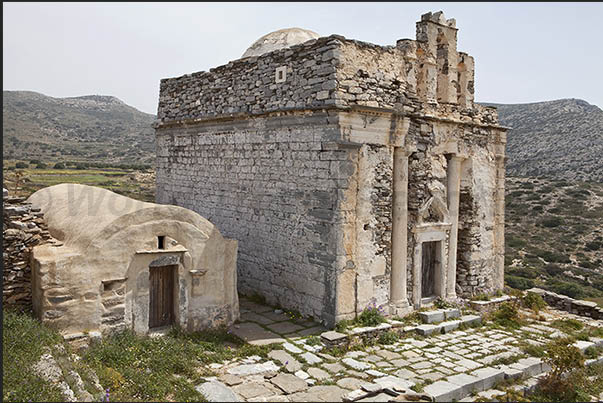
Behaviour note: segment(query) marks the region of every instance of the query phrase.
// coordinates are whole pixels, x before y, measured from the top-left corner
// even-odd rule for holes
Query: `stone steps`
[[[457,401],[473,401],[471,400],[462,400],[474,392],[483,392],[491,390],[496,383],[503,380],[523,377],[527,378],[526,382],[519,387],[525,396],[532,392],[539,378],[550,371],[551,367],[539,358],[529,357],[520,360],[516,363],[508,366],[490,367],[486,367],[480,368],[468,374],[460,374],[449,377],[445,380],[435,382],[429,385],[424,388],[424,393],[430,397],[435,402],[456,400]],[[595,339],[595,342],[576,342],[574,345],[583,351],[590,346],[603,346],[603,339]],[[584,364],[588,366],[603,363],[603,356],[597,358],[588,360]]]
[[[466,315],[460,316],[460,311],[456,308],[452,309],[421,312],[420,315],[428,322],[421,325],[411,326],[404,326],[403,322],[391,320],[373,327],[359,327],[353,328],[344,333],[333,331],[329,331],[321,333],[321,339],[324,344],[329,347],[344,345],[348,343],[352,337],[362,336],[363,337],[376,337],[385,332],[393,330],[399,333],[415,332],[422,336],[428,336],[435,334],[447,333],[459,328],[461,325],[472,326],[481,323],[481,316],[477,315]],[[447,319],[442,322],[437,323],[437,319]]]
[[[417,326],[415,329],[418,334],[424,336],[428,336],[434,334],[448,333],[458,328],[462,325],[470,326],[481,323],[481,316],[477,315],[465,315],[456,320],[450,320],[442,322],[435,324],[425,324]]]

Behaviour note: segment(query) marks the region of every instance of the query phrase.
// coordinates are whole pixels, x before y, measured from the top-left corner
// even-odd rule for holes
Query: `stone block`
[[[464,315],[460,317],[461,322],[466,325],[469,326],[476,324],[480,324],[481,322],[481,316],[477,315]]]
[[[300,356],[310,365],[316,364],[322,362],[322,359],[315,355],[315,354],[308,352],[305,353]]]
[[[194,388],[206,398],[208,402],[223,402],[228,401],[235,402],[239,402],[240,400],[232,390],[228,387],[222,383],[218,381],[210,381],[197,386]]]
[[[510,366],[501,366],[500,368],[502,372],[503,371],[505,379],[509,379],[513,380],[514,379],[521,378],[523,375],[523,371],[519,369],[508,367]]]
[[[429,324],[425,324],[416,327],[416,331],[421,335],[424,336],[428,336],[435,333],[436,334],[440,332],[441,328],[440,326]]]
[[[451,319],[459,318],[460,316],[460,310],[456,308],[451,308],[444,310],[446,320]]]
[[[321,369],[313,367],[309,368],[308,367],[307,373],[312,377],[320,381],[323,380],[330,379],[330,375],[325,371]]]
[[[462,388],[458,385],[445,381],[437,381],[424,387],[423,392],[429,396],[435,402],[450,402],[454,400],[458,400],[463,397],[462,392]]]
[[[445,317],[445,312],[442,310],[435,310],[433,311],[419,312],[419,315],[423,323],[430,324],[437,322],[441,322],[444,321]]]
[[[371,394],[362,389],[357,389],[344,395],[342,398],[343,401],[356,401],[361,399],[370,395]]]
[[[493,387],[496,383],[505,379],[505,375],[502,370],[489,367],[486,367],[475,370],[469,374],[472,375],[480,379],[481,382],[478,388],[481,391],[489,389]]]
[[[457,385],[462,388],[461,393],[461,397],[463,397],[470,394],[474,391],[482,391],[479,389],[481,381],[478,377],[464,373],[454,375],[447,378],[447,382]]]
[[[370,364],[363,363],[352,358],[344,358],[343,360],[342,358],[342,363],[354,369],[359,371],[363,371],[371,368]]]
[[[585,351],[587,348],[595,345],[595,343],[589,341],[579,340],[574,343],[573,344],[573,345],[582,351]]]
[[[303,380],[291,374],[283,374],[281,373],[269,381],[271,382],[282,390],[287,394],[299,392],[304,390],[308,387],[307,383]]]
[[[278,371],[279,367],[272,361],[268,361],[262,364],[245,364],[234,367],[227,370],[228,373],[234,375],[250,375],[257,374],[270,371]]]
[[[379,384],[382,388],[387,389],[392,389],[399,392],[406,391],[410,390],[410,389],[415,383],[415,382],[395,376],[388,375],[390,376],[386,376],[374,379],[373,382]]]
[[[346,340],[348,335],[334,331],[328,331],[321,334],[321,338],[325,339],[328,342],[333,343],[335,343]]]
[[[446,321],[439,324],[439,325],[444,333],[448,333],[458,328],[461,322],[460,320],[453,320],[451,321]]]

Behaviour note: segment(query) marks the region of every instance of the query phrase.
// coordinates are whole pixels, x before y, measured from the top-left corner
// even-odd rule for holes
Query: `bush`
[[[555,264],[548,264],[545,266],[545,270],[550,276],[555,277],[563,273],[565,271],[561,267]]]
[[[542,309],[546,308],[547,304],[540,295],[532,292],[528,292],[523,298],[522,301],[525,307],[534,311],[537,313]]]
[[[530,267],[513,267],[506,271],[509,275],[527,278],[532,279],[534,279],[538,277],[540,273],[537,269]]]
[[[65,164],[61,162],[56,163],[53,167],[55,169],[65,169]]]
[[[30,166],[27,163],[23,162],[17,162],[15,166],[16,168],[21,169],[27,168]]]
[[[580,299],[584,296],[584,292],[581,287],[574,283],[565,282],[560,280],[554,279],[550,279],[547,283],[547,287],[549,290],[559,294],[565,295],[576,299]]]
[[[541,258],[548,262],[559,263],[570,263],[571,261],[568,256],[561,254],[557,252],[543,250],[539,250],[537,253]]]
[[[517,307],[514,303],[504,302],[500,306],[493,314],[492,319],[494,323],[506,328],[512,328],[519,329],[522,325],[522,321],[519,315],[519,311]]]
[[[47,167],[46,163],[40,162],[36,165],[36,169],[46,169]]]
[[[572,345],[573,340],[569,339],[558,339],[549,343],[546,348],[546,355],[541,359],[551,366],[552,370],[538,382],[536,389],[537,401],[579,401],[584,399],[580,392],[584,387],[585,377],[584,356],[578,348]]]
[[[399,340],[399,334],[394,331],[390,330],[383,333],[381,333],[378,339],[378,343],[381,344],[388,345],[393,344],[397,341]]]
[[[557,227],[563,224],[563,220],[559,217],[554,216],[550,216],[540,220],[540,224],[544,226],[545,227],[552,228]]]
[[[534,284],[533,280],[524,278],[522,277],[518,277],[511,275],[505,275],[505,281],[508,286],[517,289],[524,290],[535,287],[534,286]]]
[[[40,163],[41,161],[37,159],[33,159],[29,161],[29,164],[34,165],[36,165]]]
[[[386,321],[385,317],[383,315],[381,307],[372,306],[372,307],[365,308],[357,318],[356,322],[363,326],[376,326]]]

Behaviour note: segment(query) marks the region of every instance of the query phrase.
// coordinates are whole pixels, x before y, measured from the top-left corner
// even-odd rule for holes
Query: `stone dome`
[[[288,47],[321,37],[316,33],[309,30],[298,28],[289,28],[275,31],[263,36],[253,43],[245,52],[242,56],[242,58],[261,55],[272,51]]]

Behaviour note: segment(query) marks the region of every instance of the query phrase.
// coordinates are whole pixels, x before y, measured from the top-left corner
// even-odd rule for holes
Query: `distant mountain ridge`
[[[113,96],[93,95],[63,98],[54,98],[32,91],[3,91],[3,143],[5,159],[24,159],[85,160],[109,163],[153,164],[155,158],[153,122],[156,116],[139,111]],[[498,108],[501,125],[512,127],[508,134],[507,151],[507,174],[514,176],[540,176],[560,179],[603,182],[603,111],[598,107],[580,99],[561,99],[550,101],[522,104],[506,104],[484,103]]]
[[[598,107],[580,99],[562,99],[558,100],[523,104],[504,104],[482,103],[482,105],[497,106],[500,123],[513,128],[508,133],[507,144],[507,174],[514,176],[540,176],[560,179],[603,182],[603,111]]]
[[[151,126],[156,116],[139,111],[113,96],[91,95],[76,97],[56,98],[30,91],[3,91],[3,136],[4,158],[32,159],[83,160],[123,163],[151,164],[154,159],[154,131]]]

